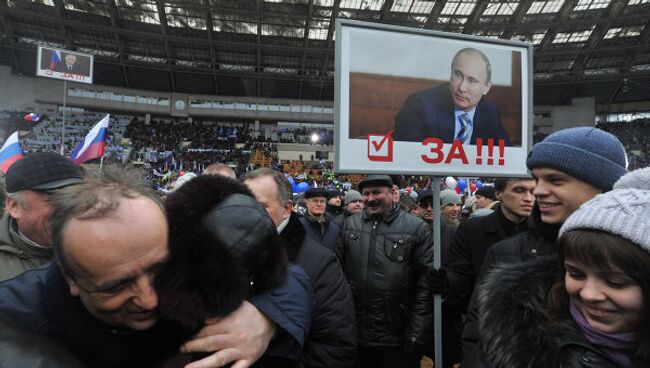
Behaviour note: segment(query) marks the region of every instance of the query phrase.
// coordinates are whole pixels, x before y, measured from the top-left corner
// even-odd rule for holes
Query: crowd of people
[[[229,165],[211,163],[199,150],[180,164],[202,170],[179,177],[173,189],[162,197],[143,180],[144,170],[108,168],[100,175],[88,173],[68,159],[54,152],[32,152],[12,165],[5,175],[6,206],[0,226],[0,340],[10,348],[0,350],[0,362],[9,355],[13,367],[104,367],[127,366],[174,367],[342,367],[420,367],[423,357],[434,358],[433,295],[442,295],[442,367],[646,367],[650,365],[648,312],[650,249],[650,168],[627,172],[626,151],[618,138],[600,129],[582,127],[557,131],[534,145],[526,161],[531,177],[485,179],[476,190],[457,190],[458,181],[422,182],[419,190],[404,191],[413,178],[375,174],[364,177],[356,186],[341,190],[313,186],[297,197],[289,175],[269,167],[249,168],[241,173]],[[440,225],[441,267],[434,267],[433,226]],[[434,212],[433,190],[440,184],[440,213]]]

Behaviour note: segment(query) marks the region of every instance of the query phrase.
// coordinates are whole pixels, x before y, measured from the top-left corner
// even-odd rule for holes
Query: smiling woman
[[[613,190],[596,196],[582,205],[567,218],[560,232],[558,243],[559,257],[551,256],[508,266],[498,267],[486,277],[479,290],[479,329],[482,360],[490,367],[627,367],[650,367],[650,274],[647,270],[650,265],[650,198],[650,167],[627,174],[615,184]]]

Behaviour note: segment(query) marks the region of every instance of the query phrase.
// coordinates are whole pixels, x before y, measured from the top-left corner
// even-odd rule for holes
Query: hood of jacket
[[[562,268],[558,256],[552,255],[530,261],[513,264],[501,265],[486,275],[478,290],[480,348],[483,359],[489,367],[557,367],[559,363],[557,343],[547,321],[544,308],[549,290],[556,281],[562,277]]]
[[[234,179],[221,176],[205,175],[193,179],[168,196],[165,204],[169,225],[169,261],[156,279],[155,285],[160,297],[159,308],[162,315],[192,330],[201,326],[206,318],[226,315],[236,309],[244,299],[280,285],[285,278],[287,266],[286,250],[279,237],[275,226],[264,208],[259,205],[246,185]]]

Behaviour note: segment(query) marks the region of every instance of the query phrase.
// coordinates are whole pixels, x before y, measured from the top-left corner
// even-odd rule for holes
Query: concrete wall
[[[123,95],[168,100],[165,105],[143,104],[94,98],[68,96],[66,106],[94,109],[104,111],[117,111],[127,113],[151,114],[155,116],[203,117],[282,121],[315,122],[324,123],[333,122],[333,113],[300,112],[301,107],[324,107],[333,110],[333,101],[317,101],[220,96],[157,92],[116,87],[68,82],[68,89],[90,90],[107,94]],[[0,66],[0,103],[0,109],[9,110],[26,110],[42,113],[53,106],[63,104],[63,81],[41,77],[27,77],[11,74],[11,67]],[[216,100],[228,104],[239,105],[233,108],[218,109],[193,107],[193,101],[214,101]],[[269,111],[258,111],[249,107],[263,104]]]
[[[534,119],[534,127],[536,131],[548,134],[562,129],[579,126],[595,126],[596,112],[595,98],[591,97],[585,98],[574,98],[570,105],[556,106],[535,106],[534,109],[536,116]],[[545,115],[543,118],[541,115]]]

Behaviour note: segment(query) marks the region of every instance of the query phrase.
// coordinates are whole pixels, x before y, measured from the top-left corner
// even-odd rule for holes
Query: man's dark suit
[[[81,74],[85,75],[88,72],[84,72],[78,62],[74,63],[70,69],[67,68],[65,61],[61,61],[55,65],[54,71],[64,73]]]
[[[455,124],[454,105],[448,82],[410,95],[395,118],[395,129],[392,136],[395,141],[413,141],[420,142],[429,137],[439,138],[446,143],[452,143],[454,139]],[[484,144],[487,144],[487,139],[494,138],[497,145],[499,139],[505,140],[505,146],[511,146],[511,142],[501,123],[500,113],[495,103],[483,97],[476,107],[473,122],[473,133],[469,144],[476,144],[476,138],[483,138]]]

